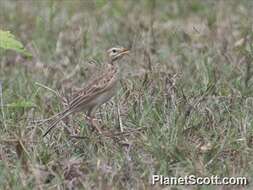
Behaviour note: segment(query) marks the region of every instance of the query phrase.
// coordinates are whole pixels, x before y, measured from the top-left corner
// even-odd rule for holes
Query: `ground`
[[[0,29],[11,31],[24,45],[31,54],[32,59],[12,51],[0,51],[1,108],[0,121],[0,189],[162,189],[166,186],[151,185],[151,178],[153,174],[168,176],[244,176],[248,178],[249,184],[245,186],[168,186],[168,189],[252,189],[251,179],[253,175],[253,90],[252,86],[253,36],[253,2],[249,0],[205,0],[144,0],[134,1],[114,0],[110,1],[100,0],[87,1],[75,0],[49,1],[30,0],[8,1],[0,0]],[[41,137],[47,128],[47,124],[37,125],[34,121],[47,118],[63,109],[65,103],[55,92],[59,93],[62,97],[83,86],[99,70],[103,70],[103,66],[107,59],[105,50],[118,45],[131,48],[131,54],[124,59],[123,71],[117,96],[98,110],[97,117],[104,130],[109,130],[114,133],[131,130],[131,133],[110,137],[99,136],[91,129],[81,113],[62,121],[46,138]],[[69,133],[82,136],[84,138],[72,138]]]

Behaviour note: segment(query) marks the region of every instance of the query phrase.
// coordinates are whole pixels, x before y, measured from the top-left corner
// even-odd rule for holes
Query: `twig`
[[[3,97],[3,95],[2,91],[3,93],[2,86],[2,82],[0,79],[0,101],[1,111],[3,119],[3,124],[6,130],[5,114],[4,111]]]
[[[61,97],[59,93],[56,91],[40,83],[36,82],[35,83],[35,84],[50,91],[52,92],[59,97]]]
[[[13,143],[17,143],[21,140],[17,139],[13,139],[9,138],[11,139],[2,139],[0,140],[0,144],[6,143],[9,144]],[[30,143],[40,143],[41,141],[26,140],[22,140],[23,142]]]
[[[48,119],[43,119],[32,121],[31,124],[40,125],[44,124],[46,122],[51,120],[51,118],[46,118]]]
[[[89,139],[89,137],[87,136],[82,136],[74,135],[70,135],[70,138],[83,139]]]
[[[112,137],[124,135],[129,135],[135,132],[141,131],[145,129],[149,128],[151,127],[142,127],[138,128],[126,131],[122,132],[118,132],[113,134],[110,136],[105,135],[108,137]]]
[[[118,120],[121,133],[122,131],[123,133],[123,129],[122,120],[120,115],[119,102],[119,101],[117,101],[117,110]]]
[[[101,136],[111,138],[124,135],[129,135],[136,132],[141,131],[145,129],[149,128],[151,127],[141,127],[139,128],[133,129],[128,131],[120,132],[109,134],[102,133],[104,134],[99,134],[98,137]],[[90,138],[86,136],[70,135],[71,138],[82,139],[88,139]]]

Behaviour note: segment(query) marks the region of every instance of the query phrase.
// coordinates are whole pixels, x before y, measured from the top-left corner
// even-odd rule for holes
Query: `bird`
[[[103,72],[98,76],[88,82],[86,86],[77,92],[70,96],[70,100],[66,108],[62,111],[54,115],[48,119],[49,123],[49,127],[42,137],[44,137],[62,120],[70,115],[74,113],[81,112],[86,112],[86,117],[91,121],[91,125],[97,132],[102,133],[101,129],[94,123],[95,115],[97,108],[108,101],[116,94],[117,90],[118,82],[120,78],[120,61],[125,55],[129,55],[130,49],[118,46],[110,48],[106,51],[108,59],[106,66]]]

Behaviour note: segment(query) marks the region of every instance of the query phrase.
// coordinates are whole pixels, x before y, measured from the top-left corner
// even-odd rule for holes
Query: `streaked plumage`
[[[109,59],[108,63],[106,68],[102,75],[95,79],[90,82],[87,86],[79,91],[73,95],[66,109],[50,118],[49,128],[43,136],[45,136],[63,119],[73,113],[84,111],[86,111],[89,118],[94,118],[95,110],[104,103],[108,101],[112,97],[113,97],[116,91],[119,73],[118,65],[117,65],[116,61],[123,57],[123,55],[128,54],[129,50],[125,48],[120,47],[110,48],[107,52]],[[94,126],[100,133],[100,129]]]

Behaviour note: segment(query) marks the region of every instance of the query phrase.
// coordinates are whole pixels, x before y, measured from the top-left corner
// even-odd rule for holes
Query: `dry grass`
[[[157,189],[164,187],[150,185],[150,178],[153,173],[168,176],[183,176],[193,174],[199,176],[246,176],[250,180],[252,176],[253,120],[252,113],[253,99],[252,62],[253,58],[252,43],[252,12],[253,4],[250,0],[230,1],[173,0],[107,1],[100,0],[88,1],[75,0],[51,1],[1,1],[0,2],[0,29],[9,30],[16,35],[33,55],[33,59],[27,59],[12,52],[0,52],[0,78],[2,86],[0,124],[0,189]],[[106,129],[116,132],[144,127],[147,129],[127,135],[110,138],[98,136],[90,131],[82,115],[78,115],[61,124],[43,140],[42,135],[47,126],[35,126],[32,121],[49,117],[60,110],[63,106],[60,99],[53,93],[41,87],[38,83],[45,85],[61,94],[67,94],[84,84],[97,68],[101,68],[105,59],[104,50],[115,45],[122,45],[132,48],[131,56],[125,59],[125,72],[121,81],[121,88],[117,97],[100,109],[98,116]],[[192,189],[228,189],[253,188],[250,184],[246,187],[191,186]],[[74,134],[83,135],[83,139],[71,138],[64,128]],[[189,189],[189,187],[177,186],[170,189]]]

